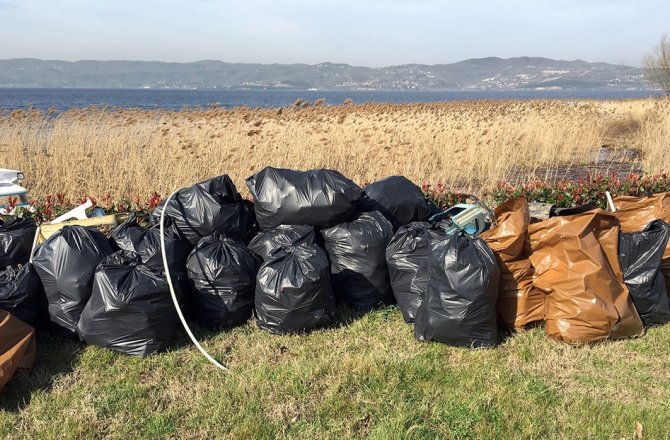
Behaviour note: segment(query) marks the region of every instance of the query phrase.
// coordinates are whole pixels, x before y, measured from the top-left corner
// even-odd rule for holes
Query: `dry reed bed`
[[[624,147],[639,150],[644,171],[652,172],[670,169],[670,160],[665,153],[670,127],[670,103],[663,101],[647,100],[625,101],[484,101],[414,104],[376,104],[329,106],[296,106],[281,109],[213,108],[180,111],[91,108],[44,114],[30,109],[0,113],[0,166],[22,170],[27,176],[26,184],[35,198],[62,192],[72,198],[84,195],[143,198],[155,191],[165,194],[175,188],[223,173],[230,174],[239,189],[245,192],[244,179],[257,170],[269,165],[302,169],[322,167],[338,169],[359,183],[365,183],[388,175],[403,174],[419,184],[423,180],[443,182],[449,187],[476,192],[507,179],[523,180],[538,175],[550,179],[560,177],[553,171],[579,167],[594,161],[603,145],[611,145],[615,154]]]

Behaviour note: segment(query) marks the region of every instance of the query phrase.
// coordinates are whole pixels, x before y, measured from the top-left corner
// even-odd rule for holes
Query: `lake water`
[[[54,108],[60,111],[72,108],[88,107],[93,105],[129,108],[160,108],[173,110],[214,105],[229,108],[241,106],[256,107],[288,107],[298,99],[313,101],[324,98],[327,104],[336,105],[349,98],[355,103],[376,102],[406,103],[411,102],[428,102],[462,100],[503,99],[612,99],[645,98],[651,96],[659,96],[657,92],[649,91],[578,90],[514,91],[351,91],[247,90],[181,90],[159,89],[88,89],[0,88],[0,109],[12,110],[31,106],[43,110]]]

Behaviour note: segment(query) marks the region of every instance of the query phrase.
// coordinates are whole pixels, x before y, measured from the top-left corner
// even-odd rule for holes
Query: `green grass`
[[[373,313],[338,327],[298,336],[272,336],[258,329],[253,323],[222,333],[199,332],[207,348],[231,367],[228,375],[209,365],[182,335],[168,352],[144,358],[128,357],[97,348],[53,340],[43,336],[38,339],[39,360],[33,372],[14,381],[0,397],[0,436],[11,438],[179,438],[346,439],[350,438],[399,439],[486,438],[540,439],[549,438],[634,438],[636,422],[642,423],[645,439],[670,438],[670,326],[651,329],[642,338],[574,348],[548,339],[540,328],[512,336],[495,349],[476,351],[417,341],[395,308]]]

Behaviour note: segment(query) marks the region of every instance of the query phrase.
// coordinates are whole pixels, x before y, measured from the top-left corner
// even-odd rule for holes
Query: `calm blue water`
[[[177,90],[155,89],[42,89],[0,88],[0,109],[11,110],[31,106],[43,110],[54,108],[60,111],[72,108],[88,107],[92,105],[131,108],[152,108],[179,109],[215,105],[227,108],[240,106],[257,107],[283,107],[292,105],[298,98],[309,101],[324,98],[327,104],[336,105],[349,98],[355,103],[376,102],[390,102],[395,103],[493,99],[619,99],[658,96],[654,91],[614,91],[604,90],[582,91],[555,90],[549,91],[398,91],[336,91],[256,90]]]

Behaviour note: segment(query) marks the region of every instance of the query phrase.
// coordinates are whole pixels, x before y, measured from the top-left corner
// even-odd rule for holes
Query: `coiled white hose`
[[[192,332],[185,319],[179,304],[173,285],[168,263],[166,252],[164,228],[164,222],[165,212],[170,201],[173,197],[181,189],[178,189],[171,193],[164,203],[160,218],[160,229],[161,251],[164,268],[168,284],[173,302],[178,315],[181,322],[189,337],[194,344],[205,358],[211,363],[223,371],[228,372],[228,368],[224,365],[220,363],[203,348]]]

